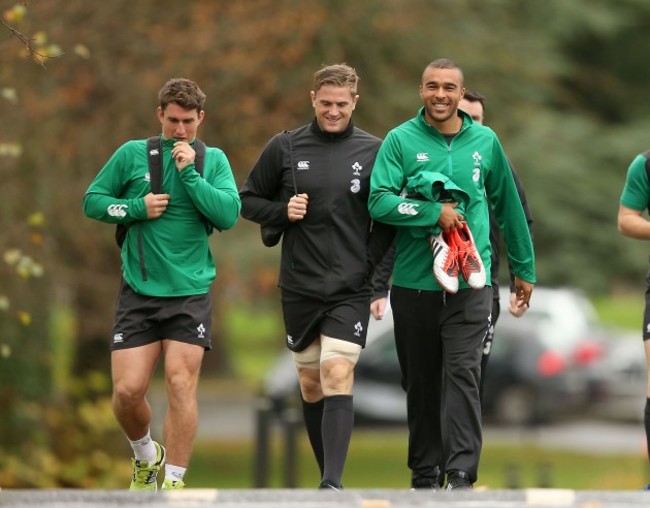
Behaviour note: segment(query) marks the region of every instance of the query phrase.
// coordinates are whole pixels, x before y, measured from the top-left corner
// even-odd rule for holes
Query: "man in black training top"
[[[353,426],[353,372],[361,350],[365,344],[371,296],[370,278],[375,264],[384,254],[392,238],[392,229],[372,223],[367,208],[370,175],[381,140],[355,127],[351,117],[358,100],[356,71],[346,64],[324,66],[314,74],[314,88],[310,94],[315,117],[311,123],[288,133],[278,133],[267,144],[240,191],[243,217],[265,226],[284,229],[279,283],[286,331],[286,345],[292,351],[299,378],[303,410],[308,435],[321,472],[321,488],[339,490]]]

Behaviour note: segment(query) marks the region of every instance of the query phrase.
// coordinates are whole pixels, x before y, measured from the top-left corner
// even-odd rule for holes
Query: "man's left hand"
[[[533,290],[534,284],[523,280],[515,276],[515,300],[514,304],[515,308],[519,310],[523,307],[528,307]]]

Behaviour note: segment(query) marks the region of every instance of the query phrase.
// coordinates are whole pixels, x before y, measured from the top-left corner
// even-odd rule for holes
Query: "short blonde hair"
[[[314,73],[314,86],[313,91],[316,92],[323,86],[327,85],[341,87],[350,87],[353,96],[357,94],[357,87],[359,79],[355,69],[344,63],[340,64],[337,64],[325,66]]]

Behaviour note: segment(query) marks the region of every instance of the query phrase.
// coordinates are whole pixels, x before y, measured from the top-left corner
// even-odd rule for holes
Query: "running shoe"
[[[147,461],[132,458],[133,470],[133,475],[129,490],[134,491],[157,491],[157,475],[165,461],[165,448],[161,445],[154,441],[154,445],[157,451],[156,462],[150,465]]]
[[[444,290],[450,293],[456,293],[458,290],[458,282],[459,266],[456,246],[445,239],[444,234],[442,233],[436,235],[432,235],[428,238],[433,255],[433,274],[437,281]]]
[[[460,490],[471,490],[473,487],[468,474],[463,471],[452,471],[449,475],[446,489],[447,491]]]
[[[161,489],[162,490],[177,490],[182,489],[185,487],[185,483],[181,480],[173,480],[169,478],[165,478],[162,484]]]
[[[431,490],[435,492],[441,491],[441,487],[436,479],[420,478],[411,482],[411,491],[420,490]]]
[[[319,488],[319,490],[331,490],[335,492],[342,492],[343,490],[343,486],[341,485],[336,484],[333,482],[329,480],[324,480],[320,483]]]
[[[456,246],[458,254],[458,263],[463,276],[470,287],[474,289],[482,289],[486,283],[486,272],[480,256],[477,250],[470,230],[466,222],[463,222],[461,226],[457,228],[449,234],[448,242]]]

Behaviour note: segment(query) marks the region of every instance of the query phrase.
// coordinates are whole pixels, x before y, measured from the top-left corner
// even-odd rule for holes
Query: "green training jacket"
[[[464,215],[485,266],[488,284],[490,280],[490,228],[487,197],[492,206],[506,243],[507,253],[516,276],[531,283],[536,283],[533,247],[527,223],[507,159],[496,135],[489,127],[478,124],[462,111],[457,110],[463,121],[462,128],[449,144],[444,136],[435,128],[426,124],[423,107],[416,117],[400,125],[389,132],[380,148],[371,177],[371,186],[369,198],[369,211],[374,220],[397,226],[395,262],[393,272],[393,285],[422,290],[442,290],[432,273],[432,254],[426,234],[422,234],[422,227],[428,232],[438,223],[442,203],[406,197],[404,190],[409,182],[422,172],[440,173],[446,176],[458,187],[468,194],[469,200]],[[460,275],[459,288],[468,288],[467,284]]]
[[[625,184],[620,199],[620,204],[633,210],[642,211],[650,207],[650,187],[647,168],[650,163],[650,151],[637,155],[628,167]]]
[[[171,156],[175,139],[162,139],[162,192],[170,195],[168,207],[158,219],[148,220],[144,198],[151,190],[145,139],[125,142],[111,157],[90,185],[83,199],[83,209],[86,216],[109,224],[131,223],[121,254],[123,277],[130,287],[139,294],[161,297],[187,296],[206,293],[217,274],[207,238],[213,229],[207,223],[220,230],[230,229],[235,225],[241,206],[237,188],[228,159],[221,149],[206,146],[203,174],[203,178],[197,173],[192,163],[179,172]]]

